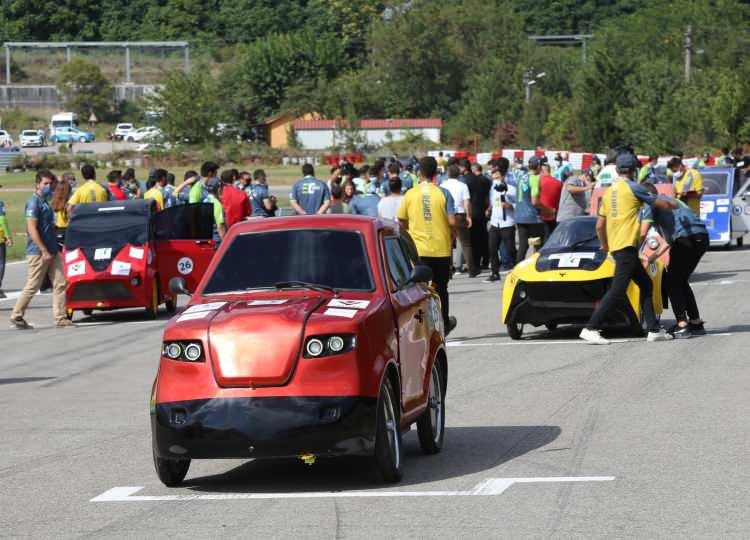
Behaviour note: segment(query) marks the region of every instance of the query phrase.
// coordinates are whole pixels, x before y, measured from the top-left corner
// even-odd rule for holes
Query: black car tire
[[[394,483],[401,480],[403,472],[403,457],[402,440],[400,426],[400,409],[397,398],[390,382],[387,378],[381,386],[376,417],[376,434],[374,458],[376,471],[382,480],[389,483]]]
[[[743,237],[739,237],[736,239],[736,243],[737,247],[742,247],[744,243],[744,239]]]
[[[515,318],[512,316],[505,326],[509,335],[512,340],[520,340],[523,334],[523,323],[516,322]]]
[[[153,453],[153,457],[156,473],[161,482],[168,487],[177,487],[182,483],[188,472],[191,461],[190,459],[168,459],[159,457],[154,448]]]
[[[424,454],[438,454],[442,449],[444,440],[445,424],[445,377],[438,361],[433,363],[430,381],[427,408],[417,422],[417,429],[420,446]]]
[[[81,311],[83,311],[84,315],[89,316],[91,316],[93,313],[93,309],[85,309]]]

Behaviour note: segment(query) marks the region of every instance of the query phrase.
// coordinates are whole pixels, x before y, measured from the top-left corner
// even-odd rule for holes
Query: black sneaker
[[[447,326],[445,330],[445,336],[447,336],[456,328],[457,324],[457,320],[455,316],[449,316]]]
[[[478,271],[472,271],[474,272],[469,272],[468,277],[471,278],[475,278],[480,275],[480,272]]]
[[[701,336],[706,335],[706,331],[704,327],[704,323],[692,324],[694,323],[688,323],[688,330],[689,328],[691,334],[695,336]]]
[[[488,278],[483,281],[485,283],[492,283],[500,280],[501,279],[499,274],[495,273],[492,273]]]
[[[688,326],[683,327],[679,327],[674,328],[673,332],[671,332],[675,339],[687,339],[693,336]]]

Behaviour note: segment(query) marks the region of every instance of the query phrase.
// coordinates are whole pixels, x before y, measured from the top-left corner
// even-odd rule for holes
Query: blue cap
[[[640,161],[633,154],[629,153],[621,153],[616,157],[615,165],[618,170],[634,170],[640,167]]]

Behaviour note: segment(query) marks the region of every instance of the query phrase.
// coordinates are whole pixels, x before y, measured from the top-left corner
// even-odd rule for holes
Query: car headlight
[[[519,283],[518,286],[518,294],[519,298],[524,299],[526,298],[527,294],[525,286],[523,283]]]
[[[317,358],[340,354],[352,351],[356,348],[356,336],[353,334],[333,334],[329,335],[320,335],[308,337],[305,343],[304,354],[304,358]]]
[[[162,355],[172,360],[191,362],[202,362],[205,358],[202,343],[199,341],[194,341],[168,341],[163,343],[162,351]]]

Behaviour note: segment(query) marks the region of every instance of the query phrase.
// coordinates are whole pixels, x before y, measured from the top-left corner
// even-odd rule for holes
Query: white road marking
[[[575,338],[568,340],[534,340],[534,339],[515,341],[497,342],[481,342],[475,343],[460,341],[449,341],[445,343],[449,347],[473,347],[506,346],[543,345],[589,345],[582,340]],[[614,344],[636,342],[646,342],[646,338],[627,338],[625,339],[611,339],[610,343]],[[721,332],[713,333],[709,332],[704,336],[699,337],[723,337],[735,335],[730,332]]]
[[[548,477],[526,478],[490,478],[480,483],[470,490],[462,491],[358,491],[282,493],[218,493],[144,496],[135,494],[144,488],[140,486],[125,486],[115,487],[90,500],[90,502],[143,502],[166,501],[221,500],[252,499],[293,499],[316,498],[373,498],[396,497],[441,497],[464,496],[494,496],[501,495],[514,484],[521,483],[557,483],[580,482],[604,482],[616,480],[614,476],[592,476],[590,477]]]

